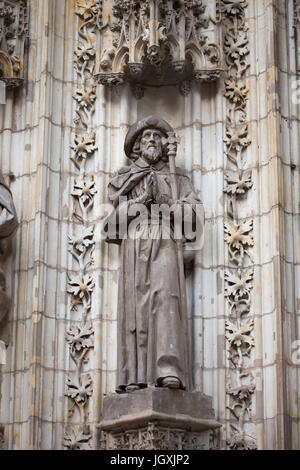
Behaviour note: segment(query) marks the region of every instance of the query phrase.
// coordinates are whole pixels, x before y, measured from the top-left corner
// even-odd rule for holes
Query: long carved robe
[[[15,208],[10,190],[5,183],[2,173],[0,171],[0,324],[7,313],[9,306],[9,298],[6,292],[6,283],[5,274],[2,268],[2,257],[7,254],[6,240],[13,236],[17,228],[18,224]]]
[[[10,190],[5,183],[3,176],[0,171],[0,239],[11,237],[17,229],[18,223],[14,204]]]
[[[162,379],[170,376],[179,378],[183,388],[190,389],[191,379],[189,370],[187,321],[182,310],[180,298],[182,294],[180,285],[176,242],[172,239],[164,239],[161,219],[151,225],[152,238],[143,239],[144,234],[149,234],[149,218],[144,218],[137,228],[140,236],[136,239],[111,239],[106,241],[121,244],[121,248],[118,296],[118,368],[117,391],[124,391],[127,385],[137,384],[143,387],[149,385],[159,385]],[[171,198],[171,178],[168,165],[162,162],[152,168],[141,158],[129,167],[121,168],[116,176],[112,178],[108,188],[110,200],[118,210],[119,196],[125,196],[130,200],[139,198],[144,192],[151,172],[156,172],[159,192],[167,198]],[[190,180],[179,168],[176,175],[179,199],[194,208],[196,204],[201,204],[195,193]]]

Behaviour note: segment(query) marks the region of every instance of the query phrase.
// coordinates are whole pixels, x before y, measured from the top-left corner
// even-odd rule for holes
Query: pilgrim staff
[[[186,290],[184,268],[183,243],[182,242],[182,230],[180,231],[181,237],[176,239],[176,227],[174,227],[174,237],[177,249],[177,258],[179,281],[180,290],[181,294],[180,299],[181,308],[180,310],[184,327],[185,336],[186,344],[189,344],[188,332],[187,309],[186,294]],[[179,195],[177,180],[176,175],[176,169],[175,160],[177,152],[177,145],[180,141],[174,132],[167,132],[166,146],[167,144],[171,184],[171,188],[172,198],[175,204],[180,203],[178,199]],[[189,356],[189,351],[187,351],[186,362],[187,370],[189,370],[190,361]],[[182,212],[184,209],[182,206]],[[180,227],[182,228],[182,222]],[[176,223],[176,216],[175,221]]]

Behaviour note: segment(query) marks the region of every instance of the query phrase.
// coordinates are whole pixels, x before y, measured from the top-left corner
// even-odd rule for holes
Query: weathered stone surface
[[[149,414],[156,413],[162,416],[167,415],[173,416],[178,419],[187,417],[195,419],[195,427],[199,420],[199,427],[201,430],[201,421],[210,420],[216,424],[214,421],[214,411],[212,407],[212,398],[202,393],[196,392],[187,392],[183,390],[174,390],[158,388],[147,388],[127,394],[111,394],[104,398],[101,416],[101,421],[102,425],[108,421],[118,420],[122,418],[125,420],[124,416]],[[107,423],[105,429],[109,426]]]
[[[28,59],[26,86],[14,91],[6,89],[6,104],[0,106],[0,166],[12,193],[20,223],[12,244],[12,256],[4,262],[8,293],[14,293],[7,313],[9,346],[6,351],[6,363],[1,366],[0,422],[5,428],[6,446],[10,449],[59,449],[63,447],[65,429],[71,421],[75,426],[81,419],[77,409],[71,419],[67,412],[73,398],[66,397],[68,376],[75,377],[76,371],[70,355],[75,333],[93,330],[94,348],[89,349],[89,363],[84,365],[84,372],[91,375],[93,392],[86,403],[86,420],[90,427],[88,435],[75,428],[75,434],[70,433],[70,445],[87,447],[87,439],[100,421],[102,398],[116,389],[117,359],[117,305],[119,254],[116,246],[100,243],[100,224],[105,212],[101,207],[106,198],[108,184],[114,171],[129,162],[121,149],[127,132],[132,123],[151,114],[157,114],[169,122],[181,138],[176,165],[186,169],[205,208],[206,218],[204,248],[196,257],[193,270],[186,278],[192,358],[192,371],[195,388],[212,397],[217,420],[223,424],[217,446],[228,449],[227,440],[235,448],[248,442],[233,435],[230,425],[238,422],[227,406],[239,412],[252,403],[244,417],[245,437],[252,434],[259,449],[300,448],[299,351],[300,323],[300,216],[299,211],[300,189],[300,109],[295,21],[297,1],[256,0],[235,2],[230,0],[219,2],[232,18],[244,12],[247,44],[234,48],[240,42],[228,37],[226,47],[232,61],[247,52],[245,79],[225,84],[225,74],[215,83],[186,83],[181,86],[184,97],[179,94],[177,86],[149,87],[144,93],[137,87],[138,101],[133,97],[129,86],[111,87],[95,86],[94,115],[86,128],[74,123],[80,103],[72,96],[82,89],[80,73],[91,73],[93,63],[99,71],[99,61],[79,33],[81,24],[77,11],[90,18],[89,6],[94,9],[95,0],[29,0],[30,38],[26,55]],[[89,318],[93,328],[83,324],[81,311],[71,310],[72,294],[67,294],[69,274],[78,275],[78,263],[68,248],[76,250],[78,238],[91,239],[83,231],[84,226],[73,213],[80,215],[80,189],[73,184],[84,167],[92,195],[86,203],[89,221],[94,227],[93,263],[88,270],[94,284]],[[224,271],[241,281],[237,271],[244,249],[253,256],[253,262],[245,253],[245,265],[253,263],[253,279],[245,284],[251,284],[249,318],[241,324],[229,318],[230,304],[237,292],[230,294]],[[246,103],[246,122],[242,123],[243,155],[243,170],[240,175],[228,160],[237,154],[238,139],[232,148],[229,141],[235,140],[234,126],[229,127],[228,112]],[[250,373],[239,387],[227,379],[232,357],[238,362],[238,353],[243,354],[244,371]],[[231,211],[239,220],[229,220],[225,198],[231,198],[237,190],[242,191]],[[253,231],[239,234],[239,242],[234,246],[232,237],[249,225],[253,220]],[[94,97],[92,92],[83,103],[90,107]],[[108,13],[114,3],[110,0],[104,0]],[[233,267],[229,262],[230,250],[236,262]],[[85,383],[88,394],[91,389],[88,376]],[[77,181],[83,190],[82,178]],[[248,243],[241,235],[249,236]],[[214,3],[207,0],[207,8]]]
[[[209,449],[209,432],[221,426],[214,418],[214,412],[211,398],[199,392],[188,392],[181,390],[172,390],[157,388],[149,388],[128,394],[106,396],[103,402],[102,413],[99,428],[101,432],[100,441],[100,448],[132,449],[136,448],[143,449]]]

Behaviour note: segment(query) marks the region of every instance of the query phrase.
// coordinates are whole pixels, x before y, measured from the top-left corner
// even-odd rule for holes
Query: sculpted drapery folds
[[[10,190],[6,184],[3,176],[0,170],[0,251],[2,256],[5,249],[3,244],[6,239],[10,238],[14,234],[16,230],[18,225],[16,213],[14,204]]]
[[[118,375],[117,392],[128,392],[149,386],[190,389],[191,385],[185,292],[184,263],[190,261],[194,253],[189,247],[195,240],[195,231],[191,230],[203,216],[203,205],[197,196],[190,180],[181,169],[176,168],[175,172],[170,171],[174,162],[167,159],[175,158],[176,139],[172,136],[173,130],[166,121],[152,115],[136,123],[129,129],[125,142],[125,153],[132,161],[132,165],[121,168],[111,180],[108,187],[108,196],[116,211],[118,223],[115,236],[108,235],[107,242],[120,244],[120,268],[118,302]],[[189,229],[184,229],[181,241],[176,233],[175,215],[179,216],[181,228],[189,215],[191,219]],[[122,237],[120,220],[126,220],[127,238]],[[158,207],[162,209],[161,213],[154,211]]]
[[[9,247],[8,242],[14,234],[18,225],[15,208],[11,193],[4,180],[2,173],[0,172],[0,365],[2,362],[2,356],[4,352],[4,346],[3,323],[6,323],[4,319],[8,311],[10,299],[6,291],[6,277],[3,269],[2,262],[9,252]]]

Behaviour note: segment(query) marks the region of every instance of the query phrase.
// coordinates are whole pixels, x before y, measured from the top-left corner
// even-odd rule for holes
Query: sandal
[[[173,377],[171,376],[169,377],[165,377],[161,382],[161,387],[165,388],[176,389],[180,389],[181,387],[181,382],[177,377]]]
[[[129,393],[133,392],[137,390],[140,390],[140,387],[138,385],[132,384],[127,386],[126,387],[126,392]]]

